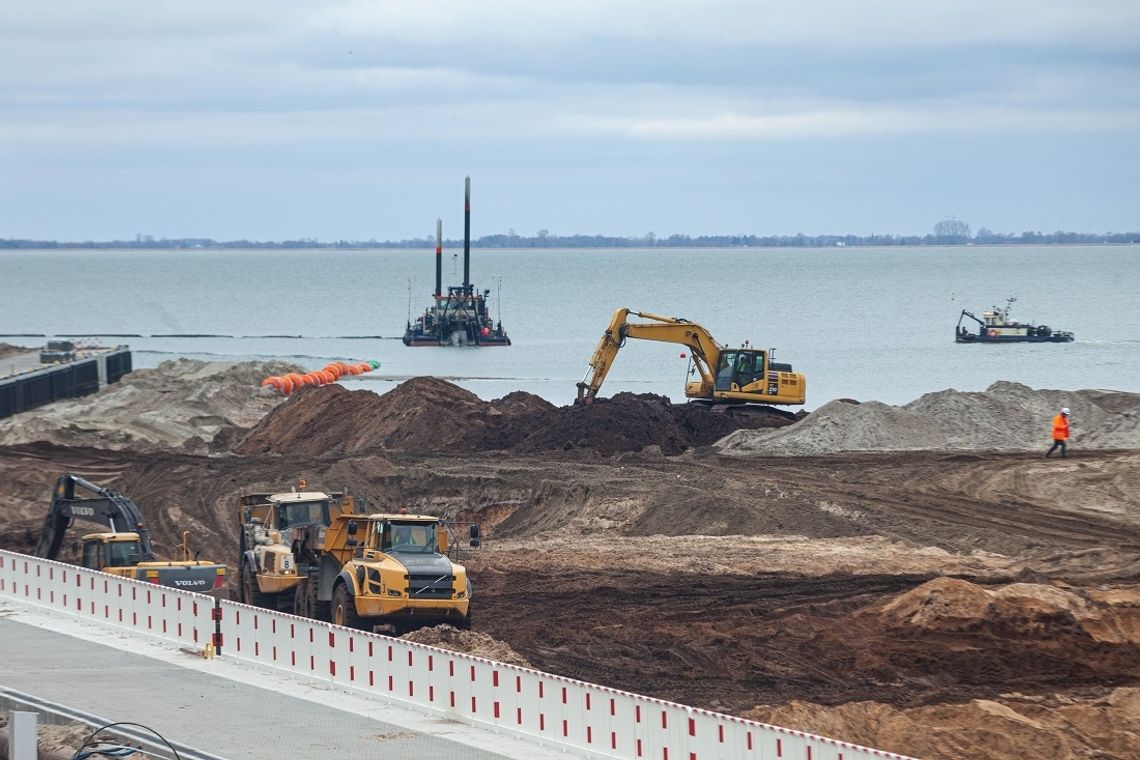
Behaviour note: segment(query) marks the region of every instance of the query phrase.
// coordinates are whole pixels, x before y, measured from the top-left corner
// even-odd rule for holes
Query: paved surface
[[[457,760],[566,760],[577,755],[337,690],[332,686],[218,659],[208,661],[168,645],[0,599],[0,685],[103,718],[106,723],[126,721],[147,725],[168,740],[226,759],[285,757],[379,757],[403,760],[446,758]]]
[[[38,349],[26,353],[14,354],[0,359],[0,379],[10,376],[45,367],[40,361],[40,353]]]

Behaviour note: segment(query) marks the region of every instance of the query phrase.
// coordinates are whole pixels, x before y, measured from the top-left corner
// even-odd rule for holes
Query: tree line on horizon
[[[779,247],[802,248],[835,247],[1052,244],[1140,244],[1140,232],[1106,233],[1052,232],[995,233],[983,227],[972,233],[968,225],[958,220],[945,220],[936,224],[932,233],[924,235],[807,235],[803,234],[766,236],[738,234],[692,236],[683,234],[660,237],[651,231],[643,236],[571,235],[555,235],[544,229],[533,236],[517,235],[514,230],[472,239],[471,247],[525,249],[562,248],[720,248]],[[0,239],[0,249],[142,249],[146,250],[187,249],[406,249],[435,248],[435,237],[416,238],[396,241],[356,240],[321,241],[314,238],[280,241],[258,241],[244,240],[218,241],[207,238],[159,238],[140,234],[133,240],[67,242],[50,240]],[[463,240],[448,240],[443,243],[449,249],[463,246]]]

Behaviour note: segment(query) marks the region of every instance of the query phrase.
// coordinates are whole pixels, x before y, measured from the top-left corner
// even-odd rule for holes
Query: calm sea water
[[[235,336],[220,338],[103,337],[101,343],[131,345],[137,369],[179,357],[230,360],[281,358],[315,369],[334,359],[381,361],[380,371],[346,383],[383,392],[410,376],[445,377],[489,400],[522,389],[561,404],[569,403],[612,311],[617,307],[683,317],[704,325],[721,343],[776,347],[776,357],[808,375],[808,410],[840,396],[898,404],[941,389],[980,390],[1002,378],[1039,388],[1140,390],[1140,246],[1038,247],[620,250],[473,250],[471,268],[474,285],[491,291],[492,309],[505,325],[515,345],[504,348],[407,348],[400,341],[406,321],[427,306],[434,286],[434,251],[0,251],[0,333],[45,335],[200,334]],[[679,346],[631,340],[619,355],[601,395],[625,391],[658,393],[682,401],[687,365]],[[955,345],[952,332],[962,308],[976,312],[1004,302],[1016,295],[1013,317],[1075,332],[1075,344]],[[445,285],[462,280],[462,254],[445,250]],[[1,342],[39,346],[43,337],[0,337]]]

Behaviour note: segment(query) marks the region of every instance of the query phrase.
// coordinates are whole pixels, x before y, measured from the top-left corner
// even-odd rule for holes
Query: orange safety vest
[[[1058,414],[1053,418],[1052,427],[1053,440],[1067,440],[1069,436],[1069,424],[1067,416],[1062,414]]]

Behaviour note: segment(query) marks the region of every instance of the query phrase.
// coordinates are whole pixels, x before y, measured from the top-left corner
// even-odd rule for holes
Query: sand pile
[[[0,359],[22,354],[32,350],[26,347],[20,346],[16,346],[2,342],[0,342]]]
[[[529,668],[533,667],[525,658],[507,644],[480,632],[459,630],[449,625],[445,624],[418,629],[402,636],[404,640],[479,657],[503,663]]]
[[[354,453],[378,447],[411,451],[508,451],[517,453],[576,449],[608,454],[658,447],[664,454],[677,454],[689,447],[709,444],[742,427],[789,425],[796,419],[785,411],[761,409],[740,417],[670,403],[666,397],[622,393],[587,406],[556,407],[532,394],[517,392],[488,403],[469,392],[443,380],[423,377],[410,380],[381,396],[367,390],[349,392],[338,386],[305,389],[274,410],[234,448],[238,454],[281,453],[313,455]]]
[[[1097,390],[1066,391],[1033,389],[1017,383],[996,382],[983,392],[960,392],[952,389],[926,394],[907,405],[892,406],[876,402],[859,403],[846,400],[830,401],[794,427],[775,431],[737,431],[715,444],[718,449],[727,454],[792,456],[834,453],[842,451],[976,449],[1003,450],[1041,450],[1049,444],[1051,419],[1062,405],[1071,408],[1072,445],[1086,449],[1140,449],[1140,394]]]
[[[281,403],[281,397],[258,385],[264,377],[302,369],[294,365],[281,362],[224,363],[182,359],[160,363],[158,368],[133,371],[118,382],[82,398],[58,402],[0,420],[0,446],[42,441],[71,446],[89,446],[108,449],[181,448],[198,454],[227,447],[239,431],[252,427],[271,409]]]

